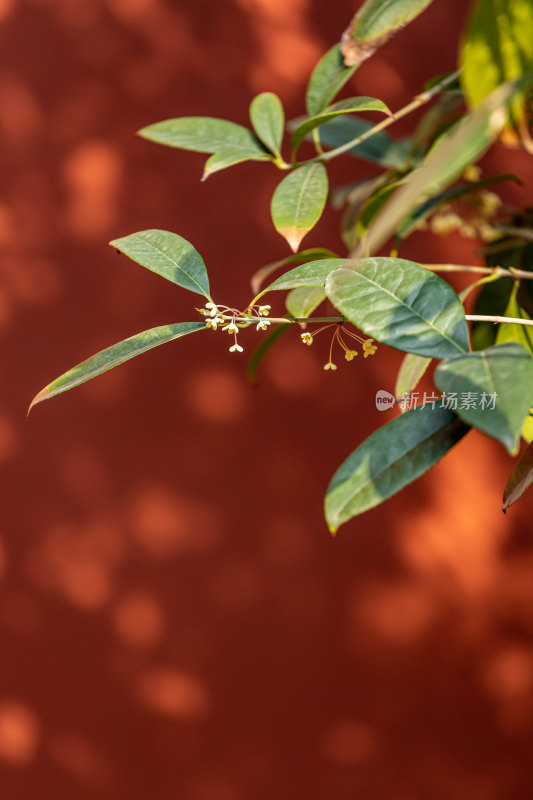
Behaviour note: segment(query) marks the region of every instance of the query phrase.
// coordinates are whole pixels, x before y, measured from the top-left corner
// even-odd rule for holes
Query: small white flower
[[[309,346],[313,343],[313,337],[311,333],[310,332],[306,332],[301,334],[301,336],[302,342]]]
[[[211,302],[207,302],[204,307],[209,310],[205,313],[209,314],[209,316],[214,317],[218,314],[218,309],[217,305]]]
[[[268,326],[271,324],[270,321],[266,320],[262,320],[256,324],[256,330],[267,330]]]
[[[222,328],[223,331],[227,331],[230,334],[236,334],[240,331],[236,324],[232,321],[227,325]]]
[[[331,370],[333,371],[337,369],[337,367],[333,362],[329,361],[325,366],[324,364],[324,370]]]
[[[268,316],[269,313],[271,309],[271,305],[263,305],[259,306],[258,311],[259,316]]]
[[[206,326],[211,329],[213,330],[217,330],[217,326],[223,322],[224,322],[224,320],[221,316],[217,316],[217,317],[207,319],[206,322]]]
[[[243,352],[243,347],[241,346],[237,343],[236,343],[228,349],[231,352]]]

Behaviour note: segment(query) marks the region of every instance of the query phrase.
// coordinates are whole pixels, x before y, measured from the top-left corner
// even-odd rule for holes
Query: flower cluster
[[[347,328],[342,324],[334,323],[335,329],[330,343],[329,360],[324,366],[324,370],[329,370],[333,371],[337,369],[336,365],[332,360],[333,345],[336,340],[344,352],[344,357],[346,361],[351,361],[358,356],[358,351],[349,347],[344,338],[344,335],[362,345],[363,353],[365,358],[376,353],[377,347],[372,338],[365,339]],[[315,337],[324,330],[333,327],[329,324],[320,328],[312,334],[307,331],[301,334],[301,341],[308,346],[312,345]]]
[[[222,331],[226,332],[234,337],[234,344],[228,348],[230,352],[243,352],[243,347],[237,343],[237,338],[240,328],[247,327],[254,323],[257,331],[266,331],[271,323],[268,317],[271,307],[270,305],[253,306],[243,311],[226,306],[216,304],[208,301],[203,309],[198,309],[201,314],[206,317],[206,327],[212,330],[217,330],[218,326],[223,326]]]

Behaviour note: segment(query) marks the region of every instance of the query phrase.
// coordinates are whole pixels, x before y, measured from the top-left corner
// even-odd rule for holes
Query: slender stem
[[[533,279],[533,272],[530,272],[518,269],[512,267],[508,269],[500,267],[487,267],[472,265],[436,264],[422,264],[420,265],[431,271],[452,272],[458,272],[462,271],[482,274],[525,279]]]
[[[237,324],[243,324],[252,325],[256,324],[262,320],[275,324],[296,323],[305,323],[309,322],[318,323],[322,322],[331,323],[344,323],[346,319],[342,316],[314,317],[295,318],[273,317],[242,317],[224,314],[219,314],[226,322],[226,320],[230,321],[234,319]]]
[[[459,70],[449,75],[429,90],[418,95],[408,104],[402,108],[352,140],[338,147],[323,154],[303,162],[299,162],[296,166],[317,162],[327,162],[348,151],[370,138],[372,136],[388,127],[398,120],[406,116],[428,102],[444,88],[455,80],[461,71]]]
[[[519,237],[523,240],[533,242],[533,230],[524,228],[500,225],[502,226],[495,226],[495,230],[496,230],[500,233],[508,235],[514,235]]]
[[[502,316],[482,315],[465,315],[465,318],[470,321],[484,321],[496,323],[518,324],[528,326],[533,326],[533,320],[518,318],[514,318]]]

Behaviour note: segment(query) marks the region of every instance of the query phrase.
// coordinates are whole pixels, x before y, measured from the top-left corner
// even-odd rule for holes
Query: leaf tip
[[[49,396],[49,392],[47,387],[43,388],[33,399],[28,407],[27,416],[28,417],[33,407],[44,400]]]
[[[338,530],[338,526],[336,526],[332,523],[328,523],[328,529],[332,537],[335,538]]]
[[[287,241],[293,252],[297,252],[302,241],[309,229],[304,229],[292,227],[288,228],[279,228],[278,231],[283,238]]]

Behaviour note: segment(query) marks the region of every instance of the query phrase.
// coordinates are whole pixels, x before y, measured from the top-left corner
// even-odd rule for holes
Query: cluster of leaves
[[[533,332],[528,325],[533,314],[533,300],[528,290],[533,273],[533,221],[530,213],[509,209],[485,211],[486,267],[463,267],[484,274],[460,296],[432,269],[396,256],[401,243],[426,221],[461,198],[483,198],[487,184],[518,178],[502,174],[483,179],[471,168],[495,140],[520,141],[529,149],[527,98],[533,63],[533,11],[529,0],[507,0],[503,12],[499,0],[476,0],[461,44],[458,71],[432,81],[413,101],[393,115],[381,100],[365,96],[334,100],[360,64],[402,27],[424,10],[433,0],[365,0],[339,42],[326,53],[311,75],[306,94],[306,116],[290,123],[290,159],[282,157],[285,117],[281,100],[269,91],[254,98],[249,109],[252,129],[212,117],[183,117],[153,124],[140,131],[140,136],[160,144],[209,154],[203,178],[244,161],[268,162],[285,173],[272,196],[271,221],[295,254],[262,269],[251,279],[255,297],[244,312],[223,313],[211,298],[206,267],[195,247],[175,233],[149,229],[110,242],[113,247],[181,288],[203,296],[209,307],[234,329],[258,322],[251,310],[267,292],[286,291],[287,317],[278,319],[253,358],[251,372],[271,344],[292,324],[326,320],[351,324],[376,341],[406,353],[396,384],[396,396],[411,393],[431,362],[435,360],[434,384],[444,396],[475,396],[493,399],[479,407],[427,402],[392,419],[356,448],[336,472],[326,493],[325,512],[330,531],[386,499],[432,467],[472,427],[501,442],[510,454],[517,455],[521,438],[533,440]],[[151,348],[207,327],[204,320],[166,325],[137,334],[93,356],[52,382],[36,396],[31,405],[59,394]],[[297,252],[305,235],[319,221],[328,197],[343,211],[341,226],[349,257],[342,258],[326,248]],[[327,163],[340,156],[370,160],[379,170],[375,176],[329,192]],[[516,500],[533,480],[533,447],[531,443],[516,466],[504,494],[504,508]],[[386,128],[431,100],[435,101],[407,140],[394,140]],[[463,301],[470,290],[479,288],[471,337]],[[340,315],[328,318],[310,316],[327,298]],[[300,162],[300,146],[306,139],[314,144],[315,155]],[[375,255],[393,237],[394,258]],[[369,111],[385,115],[376,125],[358,115]],[[274,270],[293,268],[262,288]]]

